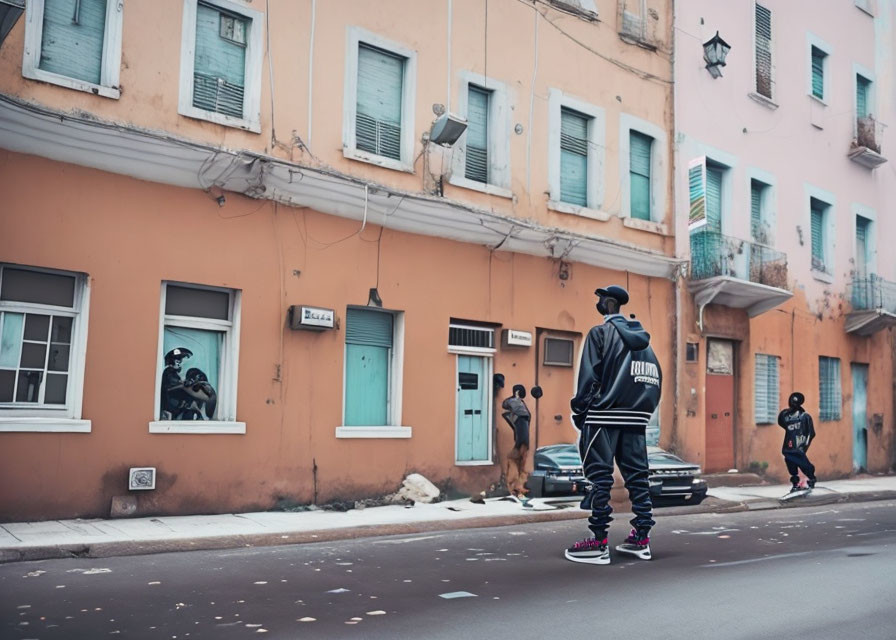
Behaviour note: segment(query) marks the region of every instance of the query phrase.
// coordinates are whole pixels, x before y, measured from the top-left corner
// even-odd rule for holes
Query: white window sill
[[[563,213],[571,214],[599,221],[606,221],[610,219],[610,214],[602,211],[554,200],[549,200],[547,207],[551,210]]]
[[[119,88],[100,85],[37,69],[23,69],[22,74],[25,78],[46,82],[52,84],[109,98],[116,99],[120,99],[120,92]]]
[[[494,462],[489,460],[485,460],[481,461],[455,461],[455,466],[494,466]]]
[[[203,110],[190,105],[191,106],[181,106],[178,110],[179,114],[191,118],[212,122],[220,125],[247,130],[254,133],[260,133],[261,131],[259,119],[252,120],[244,118],[239,118],[220,113]]]
[[[414,174],[413,166],[402,161],[367,152],[355,148],[343,147],[343,154],[345,158],[358,161],[373,164],[385,168]]]
[[[91,433],[91,420],[43,417],[0,417],[0,432],[48,432],[71,433]]]
[[[808,94],[808,96],[812,101],[823,107],[827,107],[829,106],[827,102],[823,99],[818,97],[811,93]]]
[[[509,199],[513,199],[513,192],[509,189],[491,184],[477,182],[462,176],[452,176],[449,180],[449,184],[455,186]]]
[[[452,354],[465,355],[494,356],[497,350],[493,348],[477,347],[465,347],[448,345],[448,352]]]
[[[629,217],[625,217],[623,220],[623,225],[627,227],[665,236],[668,235],[668,229],[666,225],[658,222],[633,218]]]
[[[828,284],[834,284],[834,276],[826,272],[820,271],[815,269],[811,269],[811,274],[814,279]]]
[[[411,438],[412,434],[412,427],[402,426],[338,426],[335,430],[335,436],[338,438],[348,439],[359,438]]]
[[[175,434],[246,434],[246,423],[242,422],[220,421],[154,421],[149,423],[149,433]]]
[[[775,110],[780,106],[771,99],[758,93],[754,92],[750,92],[747,97],[749,97],[758,103],[770,109]]]

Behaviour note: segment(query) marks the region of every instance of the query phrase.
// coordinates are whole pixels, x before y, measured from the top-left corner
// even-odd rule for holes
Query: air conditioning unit
[[[142,467],[138,468],[130,468],[129,473],[129,490],[154,490],[156,482],[156,468],[152,467]]]

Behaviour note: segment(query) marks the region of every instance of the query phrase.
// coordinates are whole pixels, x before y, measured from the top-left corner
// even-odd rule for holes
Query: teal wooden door
[[[457,401],[457,461],[462,462],[489,460],[488,416],[485,404],[485,376],[487,368],[484,357],[458,355]]]
[[[853,387],[853,464],[854,470],[867,470],[867,393],[868,365],[852,363],[851,368]]]

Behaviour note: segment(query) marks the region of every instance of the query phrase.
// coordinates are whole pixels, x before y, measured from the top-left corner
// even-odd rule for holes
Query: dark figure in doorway
[[[571,561],[595,564],[610,564],[607,534],[612,510],[609,504],[614,462],[618,465],[630,497],[634,514],[631,533],[615,550],[646,560],[651,559],[648,534],[654,524],[648,479],[649,472],[645,433],[646,427],[660,400],[662,375],[657,358],[649,344],[650,336],[637,321],[624,319],[619,309],[630,300],[627,291],[618,285],[595,290],[598,297],[597,309],[604,317],[604,323],[591,329],[584,344],[575,395],[571,401],[574,423],[579,432],[579,453],[583,463],[583,471],[591,486],[580,507],[591,512],[588,522],[593,537],[578,542],[566,550],[565,557]]]
[[[803,409],[805,398],[801,392],[792,392],[788,400],[788,408],[781,411],[778,417],[778,423],[785,431],[782,451],[790,477],[792,486],[790,493],[807,492],[814,488],[816,481],[815,468],[808,458],[807,453],[809,447],[816,435],[811,415]],[[799,471],[803,472],[807,479],[807,489],[801,489],[800,484]]]
[[[523,399],[527,396],[524,385],[518,384],[512,388],[513,395],[503,401],[502,406],[505,410],[502,415],[514,431],[514,445],[507,457],[505,476],[508,487],[512,495],[522,498],[528,491],[525,487],[528,474],[525,470],[529,448],[529,430],[531,415]]]

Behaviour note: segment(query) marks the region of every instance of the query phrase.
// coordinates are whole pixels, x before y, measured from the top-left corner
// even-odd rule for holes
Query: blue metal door
[[[485,357],[458,355],[457,402],[457,462],[484,461],[489,460],[488,417],[486,413],[485,396],[486,387],[485,382],[486,364]]]
[[[853,387],[853,407],[852,411],[853,421],[853,464],[854,470],[867,470],[867,393],[868,365],[852,363],[851,368]]]

